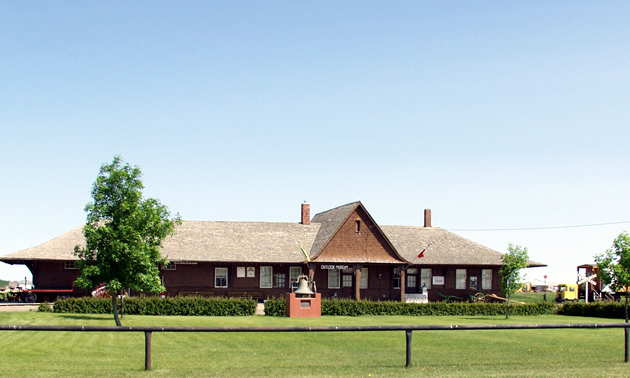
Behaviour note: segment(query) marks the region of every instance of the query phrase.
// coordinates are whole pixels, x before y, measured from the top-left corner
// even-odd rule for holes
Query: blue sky
[[[594,261],[630,223],[600,226],[519,231],[459,231],[465,229],[509,229],[582,225],[630,221],[628,142],[630,138],[630,3],[621,2],[348,2],[33,2],[0,2],[0,178],[0,256],[38,245],[83,224],[91,186],[101,165],[119,154],[128,162],[143,168],[146,197],[156,197],[187,220],[299,221],[299,205],[306,199],[315,213],[360,199],[378,224],[422,225],[423,209],[431,207],[434,224],[504,253],[509,242],[527,247],[531,258],[550,266],[527,271],[530,280],[574,281],[577,265]],[[23,278],[27,270],[0,263],[0,278]]]

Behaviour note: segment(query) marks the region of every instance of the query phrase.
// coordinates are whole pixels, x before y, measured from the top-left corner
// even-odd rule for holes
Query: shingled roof
[[[503,254],[445,230],[435,227],[405,226],[380,226],[401,256],[416,265],[502,265],[501,258]],[[547,265],[534,261],[529,261],[529,267],[540,267]],[[424,254],[423,258],[417,257],[420,253],[430,242],[431,244]]]
[[[296,223],[251,222],[184,221],[176,229],[176,235],[165,240],[163,246],[163,255],[168,257],[170,261],[223,262],[298,263],[305,262],[305,256],[300,248],[299,243],[308,251],[312,246],[320,224],[303,225]],[[73,251],[75,245],[86,245],[82,232],[83,227],[79,227],[44,244],[1,257],[0,260],[8,263],[17,263],[27,260],[76,260]]]
[[[172,261],[208,261],[278,263],[298,263],[305,262],[306,258],[300,248],[299,242],[308,251],[312,246],[319,228],[319,224],[304,225],[296,223],[252,222],[222,222],[200,221],[186,221],[176,228],[177,234],[164,241],[164,254]]]
[[[315,242],[309,252],[309,256],[313,258],[319,254],[326,244],[333,236],[345,220],[350,212],[354,210],[357,206],[357,202],[344,205],[315,215],[311,221],[311,224],[318,224],[320,225]]]
[[[35,247],[29,248],[24,250],[0,257],[0,261],[8,263],[20,263],[27,260],[75,260],[79,259],[73,253],[75,245],[85,246],[85,239],[82,233],[83,226],[74,229],[52,240]]]
[[[176,229],[176,235],[165,240],[164,244],[163,255],[175,262],[227,262],[260,263],[305,263],[306,259],[300,248],[300,242],[311,258],[317,256],[347,218],[362,203],[354,202],[317,214],[308,225],[296,223],[251,222],[184,221]],[[419,265],[501,265],[501,253],[442,229],[434,227],[406,226],[377,226],[402,260]],[[85,245],[81,226],[46,243],[1,257],[0,260],[8,263],[22,263],[35,260],[76,260],[73,251],[75,245]],[[417,256],[428,243],[432,243],[421,260]],[[546,266],[541,263],[530,261],[529,267]]]

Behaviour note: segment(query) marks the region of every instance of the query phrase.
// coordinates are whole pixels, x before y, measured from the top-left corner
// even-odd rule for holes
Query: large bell
[[[304,276],[300,276],[301,277],[298,277],[299,281],[299,285],[297,291],[296,289],[295,294],[302,295],[311,295],[315,293],[309,289],[308,281],[306,277]]]

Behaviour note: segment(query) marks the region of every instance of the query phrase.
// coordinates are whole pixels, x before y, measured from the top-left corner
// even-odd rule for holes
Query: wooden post
[[[404,266],[402,266],[398,269],[400,269],[400,277],[401,283],[400,281],[401,291],[401,299],[400,301],[404,303],[405,301],[405,297],[406,277],[406,271],[404,268]]]
[[[361,298],[360,292],[361,274],[362,265],[358,264],[354,264],[355,282],[355,300],[360,300]]]
[[[310,290],[315,292],[316,291],[314,285],[315,268],[311,267],[308,267],[308,276],[309,288]]]
[[[409,367],[411,364],[411,355],[412,335],[412,330],[406,330],[406,363],[405,367]]]
[[[145,331],[145,370],[151,370],[151,340],[152,332],[150,331]]]
[[[628,328],[624,328],[624,362],[628,363],[629,359],[629,350],[630,336]]]
[[[627,327],[625,327],[624,330],[624,362],[628,363],[629,359],[629,356],[628,349],[630,341],[630,337],[629,332]],[[628,292],[626,287],[625,300],[625,323],[629,323],[628,304]]]

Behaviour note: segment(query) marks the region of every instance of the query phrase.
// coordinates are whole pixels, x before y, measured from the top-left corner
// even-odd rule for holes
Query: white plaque
[[[444,276],[433,276],[432,281],[434,286],[435,285],[444,285]]]
[[[247,277],[249,278],[256,277],[255,271],[255,267],[247,267]]]
[[[241,278],[245,277],[246,273],[245,272],[245,267],[237,267],[237,277]]]

